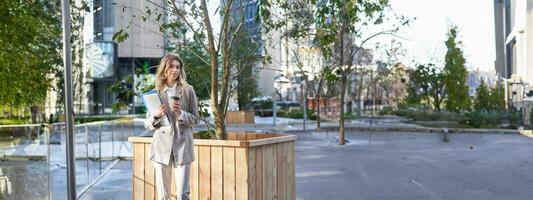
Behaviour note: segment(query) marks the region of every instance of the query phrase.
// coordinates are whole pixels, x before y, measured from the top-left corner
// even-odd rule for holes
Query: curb
[[[420,132],[439,133],[443,132],[443,128],[438,128],[416,127],[417,128],[409,127],[345,127],[345,131],[358,131],[381,132]],[[520,130],[498,129],[468,129],[452,128],[448,128],[449,133],[461,133],[484,134],[520,134],[529,137],[533,138],[533,132],[530,130]],[[337,127],[321,127],[320,131],[337,131],[340,129]],[[298,132],[302,132],[302,130],[281,130],[277,129],[277,131],[281,131],[289,133]]]

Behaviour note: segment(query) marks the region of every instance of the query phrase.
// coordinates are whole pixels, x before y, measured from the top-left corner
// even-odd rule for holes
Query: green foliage
[[[303,119],[304,115],[303,109],[279,109],[276,114],[277,114],[278,117],[283,117],[297,119]],[[307,119],[314,120],[316,120],[316,112],[312,110],[308,109],[307,110]]]
[[[387,106],[385,107],[377,113],[380,115],[389,115],[394,114],[394,108],[391,106]]]
[[[23,2],[15,0],[4,0],[0,5],[0,40],[0,63],[2,63],[0,70],[0,104],[16,107],[27,107],[37,104],[42,104],[46,97],[46,93],[52,86],[52,78],[49,74],[53,74],[61,63],[61,57],[60,53],[61,43],[61,38],[60,19],[58,14],[58,6],[55,1],[41,1]]]
[[[407,109],[401,109],[394,111],[395,116],[396,115],[405,117],[415,121],[454,121],[456,122],[460,120],[460,115],[456,113],[442,112],[435,112],[423,110]]]
[[[125,32],[124,29],[121,29],[117,32],[113,33],[112,40],[118,42],[116,43],[120,43],[124,41],[129,38],[129,33]]]
[[[410,81],[408,90],[409,94],[404,103],[409,104],[419,104],[423,98],[426,102],[431,102],[435,111],[440,111],[440,106],[446,94],[445,89],[442,73],[434,64],[430,63],[425,65],[419,64],[415,70],[410,72]]]
[[[460,42],[457,38],[457,26],[452,26],[449,30],[448,34],[448,38],[445,43],[448,50],[445,56],[445,65],[443,70],[444,76],[444,82],[446,86],[446,90],[447,96],[446,106],[447,110],[454,112],[458,112],[463,111],[470,110],[470,106],[471,102],[468,93],[469,88],[466,84],[467,77],[468,73],[465,66],[465,59],[462,51],[459,46]]]
[[[25,124],[30,123],[30,119],[29,118],[25,119],[20,119],[4,118],[0,118],[0,125],[10,125]]]
[[[504,84],[498,84],[500,85],[498,89],[498,86],[495,87],[490,90],[489,105],[491,109],[499,111],[502,111],[506,109],[505,106],[505,91],[503,85]]]
[[[204,139],[209,139],[213,138],[211,132],[207,131],[198,131],[200,132],[195,132],[194,135],[195,138]]]
[[[446,127],[457,128],[509,128],[513,129],[518,127],[521,123],[521,115],[519,111],[513,111],[509,112],[501,111],[495,111],[491,112],[483,111],[475,111],[462,113],[450,112],[435,112],[406,108],[395,110],[394,114],[405,117],[413,121],[431,123],[445,123]]]
[[[194,42],[190,41],[185,44],[190,49],[193,51],[180,51],[180,55],[184,62],[186,72],[187,76],[187,82],[194,87],[197,96],[199,100],[205,100],[210,98],[210,92],[211,76],[211,71],[210,66],[201,60],[197,58],[198,55],[203,57],[205,60],[209,61],[209,56],[207,51],[198,43],[199,41]],[[176,51],[179,49],[173,48],[167,48],[168,50],[172,51]]]
[[[254,108],[257,109],[272,109],[273,107],[273,101],[270,99],[266,99],[268,100],[260,100],[252,102],[254,103]]]
[[[473,111],[464,114],[459,123],[462,125],[466,125],[466,127],[479,128],[510,128],[514,129],[521,125],[521,115],[520,111],[502,112],[503,111],[495,112]]]
[[[99,115],[101,116],[77,116],[75,119],[75,123],[86,123],[100,121],[107,121],[119,119],[127,119],[127,117],[119,116],[103,116]]]
[[[231,59],[235,66],[235,72],[237,76],[236,88],[238,105],[239,105],[239,110],[247,110],[252,108],[251,99],[259,95],[256,72],[258,70],[254,70],[254,66],[261,60],[261,56],[257,53],[261,46],[251,38],[247,30],[241,29],[240,33],[236,36],[237,38],[233,48],[231,50]]]
[[[489,90],[483,79],[482,79],[480,84],[476,90],[476,95],[474,103],[474,109],[478,111],[487,110],[493,109],[492,108],[490,104],[490,95]]]

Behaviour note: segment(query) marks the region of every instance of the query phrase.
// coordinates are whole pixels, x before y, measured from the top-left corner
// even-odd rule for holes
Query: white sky
[[[462,47],[464,55],[466,59],[466,66],[472,70],[479,69],[485,71],[490,71],[494,70],[494,62],[495,58],[493,0],[390,0],[391,7],[395,12],[403,15],[409,18],[416,18],[409,27],[403,27],[398,35],[408,40],[396,39],[400,41],[407,52],[404,63],[412,64],[412,59],[417,63],[423,63],[432,62],[437,64],[444,61],[444,56],[446,52],[446,48],[444,43],[448,29],[451,24],[458,26],[459,34],[459,38],[462,42]],[[369,41],[369,45],[365,48],[372,48],[374,42],[385,43],[390,43],[391,37],[378,37],[373,41]],[[208,6],[212,15],[216,15],[214,12],[218,5],[219,1],[209,0]],[[218,18],[213,16],[213,24],[215,27],[219,26]]]
[[[405,27],[400,31],[399,35],[410,41],[400,40],[408,53],[409,64],[413,58],[418,63],[431,62],[443,62],[446,51],[444,42],[446,39],[446,34],[450,24],[458,26],[459,34],[459,38],[462,42],[463,52],[466,59],[466,66],[471,69],[479,69],[485,71],[494,69],[495,52],[493,0],[390,0],[391,7],[396,13],[400,13],[409,18],[417,17],[409,27]],[[390,41],[390,38],[380,38],[381,42],[385,42]]]

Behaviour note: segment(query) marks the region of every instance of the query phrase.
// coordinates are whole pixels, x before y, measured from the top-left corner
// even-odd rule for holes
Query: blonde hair
[[[168,68],[174,60],[178,61],[181,65],[179,75],[178,73],[177,84],[180,85],[185,85],[187,84],[186,79],[186,74],[184,68],[183,60],[179,57],[179,55],[172,53],[170,53],[166,55],[161,59],[159,67],[157,68],[156,77],[156,84],[155,88],[160,91],[163,89],[166,83],[166,77],[165,73]]]

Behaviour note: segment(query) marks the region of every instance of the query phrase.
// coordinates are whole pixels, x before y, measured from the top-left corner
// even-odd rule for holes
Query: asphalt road
[[[441,134],[429,133],[374,133],[350,133],[346,135],[350,143],[344,146],[336,145],[336,133],[298,134],[296,149],[296,179],[297,199],[314,200],[332,199],[369,200],[390,200],[443,199],[485,200],[498,199],[529,200],[533,198],[533,139],[519,135],[491,134],[451,134],[449,143],[443,143]]]

